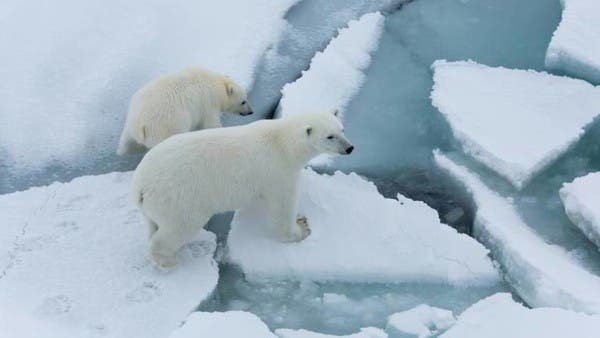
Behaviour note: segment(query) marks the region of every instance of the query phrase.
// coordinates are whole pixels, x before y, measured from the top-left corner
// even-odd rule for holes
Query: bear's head
[[[224,77],[225,97],[225,102],[223,110],[227,112],[244,116],[254,114],[247,100],[247,95],[245,90],[240,86],[228,77]]]
[[[344,127],[339,119],[340,115],[338,110],[334,110],[328,112],[316,114],[308,120],[304,130],[305,136],[309,144],[317,153],[334,154],[339,154],[346,155],[351,153],[354,148],[353,146],[344,134]]]

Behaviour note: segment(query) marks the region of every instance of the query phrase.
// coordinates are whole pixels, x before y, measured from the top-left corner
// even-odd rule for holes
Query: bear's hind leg
[[[201,217],[195,220],[194,224],[198,226],[178,226],[174,227],[166,226],[158,226],[158,230],[154,234],[150,240],[150,254],[155,263],[162,269],[168,269],[177,265],[176,253],[182,246],[194,238],[196,234],[208,221],[210,217]]]
[[[148,231],[147,233],[148,237],[149,241],[158,230],[158,226],[156,222],[147,217],[144,217],[145,219]]]

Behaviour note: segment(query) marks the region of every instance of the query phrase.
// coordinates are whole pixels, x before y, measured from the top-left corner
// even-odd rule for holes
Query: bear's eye
[[[240,104],[244,105],[248,102],[244,101]]]
[[[332,135],[330,135],[326,138],[330,140],[334,138],[334,136]]]

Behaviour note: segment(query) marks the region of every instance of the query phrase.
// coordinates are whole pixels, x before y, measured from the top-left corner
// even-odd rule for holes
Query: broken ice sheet
[[[455,136],[462,145],[464,152],[506,178],[516,187],[520,189],[534,176],[568,150],[582,137],[585,128],[600,114],[600,89],[580,80],[531,71],[490,67],[470,61],[462,62],[449,62],[440,59],[433,64],[434,76],[434,84],[431,96],[433,104],[447,120]]]
[[[302,172],[299,214],[307,218],[313,233],[300,243],[281,243],[272,235],[273,231],[263,208],[259,205],[236,211],[227,241],[229,261],[239,266],[249,279],[305,279],[317,281],[368,282],[391,283],[417,282],[449,283],[455,285],[492,285],[499,282],[499,277],[487,255],[488,251],[474,239],[440,222],[437,212],[422,202],[414,201],[398,194],[397,199],[387,199],[380,195],[375,185],[354,174],[348,175],[338,172],[331,176],[318,174],[309,169]]]
[[[204,231],[179,253],[180,267],[167,274],[158,272],[146,257],[146,227],[129,196],[130,173],[112,173],[104,175],[80,177],[68,183],[58,183],[25,191],[0,196],[0,214],[4,215],[0,251],[0,332],[16,337],[29,336],[33,327],[37,337],[52,337],[60,331],[61,338],[93,336],[112,337],[165,337],[184,319],[186,315],[211,294],[217,283],[218,269],[212,257],[216,246],[214,234]]]
[[[583,338],[596,338],[600,329],[600,316],[594,316],[562,309],[548,307],[529,309],[514,301],[509,293],[498,293],[476,303],[460,315],[455,325],[439,337],[442,338],[531,338],[535,337],[556,338],[574,337]]]
[[[549,69],[563,71],[572,76],[586,79],[594,83],[600,83],[600,3],[596,0],[560,0],[563,7],[562,19],[556,30],[548,47],[545,63]]]
[[[576,179],[573,182],[565,184],[560,191],[560,196],[569,219],[593,242],[600,248],[600,172],[595,172]]]

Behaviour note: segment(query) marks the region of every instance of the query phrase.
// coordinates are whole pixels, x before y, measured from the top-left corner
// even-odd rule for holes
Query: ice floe
[[[477,176],[464,167],[457,164],[444,154],[437,151],[433,154],[437,165],[448,172],[451,176],[463,183],[472,196],[477,209],[473,230],[475,237],[490,249],[495,260],[499,262],[504,270],[506,279],[511,285],[519,296],[531,306],[538,307],[552,306],[590,313],[600,313],[600,278],[581,266],[561,247],[547,243],[533,231],[527,225],[521,218],[511,201],[501,196],[484,185]]]
[[[257,316],[251,313],[242,311],[229,311],[227,312],[194,312],[189,315],[184,324],[172,333],[168,338],[202,338],[206,337],[231,338],[277,338]]]
[[[214,234],[204,231],[180,252],[181,266],[172,272],[164,273],[157,271],[146,257],[146,227],[129,197],[130,173],[112,173],[106,175],[80,177],[68,183],[55,183],[51,185],[0,196],[0,213],[3,217],[0,253],[0,331],[6,337],[25,337],[29,334],[36,337],[51,337],[57,332],[66,331],[60,337],[165,337],[184,320],[188,313],[210,295],[217,283],[218,268],[212,257],[216,246]]]
[[[569,219],[593,242],[600,248],[600,172],[596,172],[576,179],[573,182],[565,184],[560,191],[560,196]]]
[[[382,330],[377,328],[370,327],[361,329],[358,333],[347,335],[330,335],[304,330],[279,329],[274,332],[281,338],[386,338],[389,336]]]
[[[251,87],[255,69],[267,48],[275,42],[286,25],[284,15],[297,0],[272,1],[268,0],[247,1],[227,0],[212,2],[191,2],[179,0],[167,3],[160,1],[128,1],[76,2],[61,0],[46,4],[9,0],[3,6],[0,43],[5,49],[0,55],[0,63],[11,66],[2,70],[4,84],[0,86],[0,100],[3,112],[0,116],[0,151],[5,165],[23,170],[30,170],[48,165],[76,166],[68,162],[76,157],[78,166],[111,156],[124,120],[130,96],[144,83],[158,76],[192,66],[202,66],[229,75],[245,87]],[[31,142],[31,133],[36,135],[35,147]],[[94,151],[89,151],[92,144]]]
[[[439,338],[504,338],[508,337],[515,338],[531,338],[535,337],[554,338],[576,337],[581,338],[592,338],[597,337],[600,330],[600,316],[584,314],[557,308],[541,308],[529,309],[511,299],[511,295],[507,293],[499,293],[482,300],[472,306],[460,315],[455,325]]]
[[[422,304],[409,310],[393,314],[388,319],[388,329],[392,330],[402,336],[424,338],[431,337],[437,335],[451,327],[455,322],[455,318],[452,311],[429,306],[425,304]]]
[[[561,0],[564,9],[562,15],[562,19],[550,42],[546,55],[545,63],[548,68],[553,69],[560,70],[574,76],[586,79],[595,83],[600,83],[600,3],[596,0]]]
[[[302,76],[294,82],[286,84],[282,90],[282,97],[277,116],[288,116],[315,110],[339,108],[342,112],[352,98],[360,88],[365,78],[364,71],[371,62],[371,53],[376,50],[380,36],[383,31],[384,17],[380,12],[364,14],[360,19],[349,22],[347,28],[340,29],[337,37],[333,38],[324,50],[315,54],[311,61],[309,69],[302,72]]]
[[[307,218],[313,233],[300,243],[282,243],[276,240],[272,234],[263,208],[259,205],[246,208],[235,213],[228,239],[229,260],[240,267],[249,279],[304,279],[316,281],[337,281],[397,283],[420,281],[447,283],[462,285],[489,285],[497,282],[499,277],[484,247],[472,238],[440,222],[436,211],[422,202],[414,201],[400,195],[395,199],[388,199],[379,194],[375,185],[354,174],[320,175],[307,168],[302,174],[299,213]]]
[[[600,114],[600,88],[595,87],[584,81],[532,71],[490,67],[470,61],[452,62],[438,60],[433,64],[434,74],[434,84],[431,96],[433,105],[439,110],[449,123],[455,136],[467,154],[503,176],[518,188],[523,187],[529,180],[572,146],[584,133],[584,128]]]

